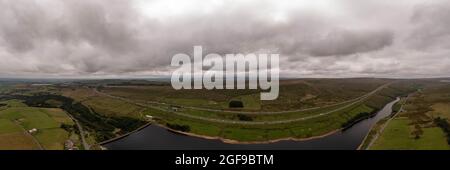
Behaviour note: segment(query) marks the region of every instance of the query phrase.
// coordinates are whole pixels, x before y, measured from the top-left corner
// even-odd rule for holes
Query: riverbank
[[[352,126],[344,131],[342,127],[323,134],[306,138],[299,138],[291,137],[260,141],[239,141],[216,136],[199,135],[194,133],[176,130],[169,128],[163,124],[155,122],[147,128],[144,128],[140,131],[136,131],[132,134],[128,134],[128,137],[124,137],[118,138],[113,141],[109,141],[104,147],[114,150],[131,149],[164,149],[251,149],[288,149],[335,149],[354,150],[358,149],[372,126],[381,119],[393,113],[392,107],[398,100],[398,98],[384,105],[383,109],[379,110],[375,115],[363,120],[360,120]]]
[[[143,129],[153,124],[151,123],[153,122],[149,122],[144,125],[133,131],[127,133],[123,135],[121,135],[111,139],[97,143],[96,145],[103,146],[101,145],[105,145],[112,142],[119,140],[128,136],[134,133],[138,132]]]
[[[163,125],[158,124],[154,124],[159,127],[163,128],[171,132],[183,135],[194,137],[211,140],[219,140],[224,143],[229,144],[269,144],[284,141],[306,141],[310,140],[323,138],[334,134],[338,132],[342,131],[342,128],[338,129],[335,130],[322,135],[305,138],[298,138],[292,137],[276,139],[264,141],[241,141],[223,138],[224,137],[215,137],[203,135],[193,134],[195,133],[184,132],[172,129],[169,128]]]
[[[388,123],[400,112],[402,112],[403,108],[403,103],[401,107],[397,112],[392,111],[391,115],[388,115],[388,116],[381,119],[377,122],[374,123],[371,127],[369,131],[359,146],[357,150],[364,150],[369,149],[371,144],[378,138],[378,136],[383,130]],[[393,103],[394,106],[397,103],[402,101],[402,99],[401,98],[397,98],[396,102]],[[406,102],[410,95],[408,95],[405,100],[404,102]]]
[[[216,137],[196,134],[172,129],[167,127],[163,125],[157,124],[156,125],[167,130],[171,131],[171,132],[184,135],[194,137],[205,139],[214,140],[219,140],[224,143],[231,144],[267,144],[279,142],[284,141],[295,141],[299,142],[312,140],[327,137],[336,133],[346,131],[346,130],[351,128],[362,121],[376,117],[382,110],[378,110],[372,114],[368,117],[361,118],[354,122],[349,126],[337,129],[321,135],[309,137],[307,138],[299,138],[291,137],[276,139],[264,141],[241,141],[223,138],[224,137]],[[399,98],[395,98],[397,99],[385,105],[385,107],[391,104],[393,105],[394,104],[399,101]],[[391,108],[391,113],[392,111],[392,106]]]

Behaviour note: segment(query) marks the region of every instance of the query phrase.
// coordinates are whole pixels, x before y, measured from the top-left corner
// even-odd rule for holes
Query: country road
[[[299,118],[286,120],[266,121],[255,121],[251,122],[247,121],[243,121],[225,120],[221,119],[209,118],[178,112],[160,108],[161,107],[150,106],[147,104],[136,102],[132,100],[126,98],[115,96],[98,91],[97,88],[94,88],[94,91],[99,94],[112,98],[124,101],[128,103],[134,104],[142,107],[149,108],[172,113],[176,115],[193,119],[201,120],[211,122],[231,124],[252,125],[264,125],[281,124],[307,120],[327,115],[350,107],[355,104],[366,99],[382,89],[390,85],[392,83],[388,83],[379,87],[373,91],[360,97],[356,99],[352,99],[350,103],[342,107],[329,111],[310,116],[303,117]],[[288,113],[290,112],[285,112]]]
[[[67,114],[76,124],[80,132],[80,135],[83,146],[85,150],[90,150],[90,146],[87,143],[85,137],[85,133],[81,125],[72,115],[68,114]]]

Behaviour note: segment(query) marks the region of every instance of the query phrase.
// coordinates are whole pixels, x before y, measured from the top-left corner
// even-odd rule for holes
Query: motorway
[[[349,100],[344,102],[350,102],[349,104],[333,110],[318,114],[299,118],[293,119],[284,120],[266,121],[242,121],[228,120],[213,118],[209,118],[188,114],[177,111],[173,111],[168,109],[164,109],[159,107],[152,106],[145,103],[136,102],[130,99],[125,98],[111,95],[98,91],[97,88],[94,88],[95,93],[112,98],[116,99],[121,100],[128,103],[134,104],[141,107],[154,109],[175,114],[176,115],[183,117],[210,122],[230,124],[253,125],[264,125],[281,124],[290,123],[307,120],[323,116],[328,115],[332,113],[346,109],[366,99],[381,90],[390,85],[392,83],[387,83],[364,95],[355,99]],[[291,113],[291,111],[280,112],[283,113]],[[210,110],[205,108],[200,108],[204,110]],[[325,108],[329,106],[324,106]],[[242,113],[241,111],[237,113]],[[279,112],[275,114],[280,114]],[[168,104],[163,104],[166,105]],[[184,107],[187,108],[189,107]]]

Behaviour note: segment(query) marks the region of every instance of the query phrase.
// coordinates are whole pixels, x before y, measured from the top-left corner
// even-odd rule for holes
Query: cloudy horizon
[[[267,52],[280,54],[280,76],[285,77],[327,77],[366,77],[411,78],[450,77],[450,0],[401,0],[391,1],[369,0],[318,0],[314,1],[304,0],[295,1],[279,0],[128,0],[0,0],[0,77],[26,77],[93,78],[153,77],[170,75],[173,68],[169,67],[172,56],[178,53],[191,53],[196,45],[202,45],[206,53],[228,54],[233,53],[254,53]]]

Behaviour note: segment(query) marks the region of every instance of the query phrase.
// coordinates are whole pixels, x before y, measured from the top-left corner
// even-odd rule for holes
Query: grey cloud
[[[4,43],[7,51],[11,51],[11,56],[1,56],[4,57],[23,57],[26,61],[26,55],[31,54],[46,48],[45,50],[56,50],[50,51],[44,56],[34,56],[43,60],[35,67],[44,72],[55,72],[68,71],[58,67],[59,64],[69,64],[77,68],[76,72],[81,73],[90,73],[100,71],[113,71],[127,64],[126,59],[131,60],[143,50],[139,45],[143,43],[139,39],[142,28],[133,22],[139,19],[139,14],[132,10],[128,1],[112,0],[114,1],[77,1],[73,0],[63,1],[51,1],[47,4],[40,4],[36,1],[4,1],[0,2],[3,8],[0,13],[1,18],[0,31],[0,36]],[[57,44],[55,49],[46,47],[46,45]],[[54,67],[47,67],[48,63],[53,63]],[[56,54],[55,51],[62,51],[63,53]]]
[[[323,38],[319,38],[311,43],[311,47],[307,50],[311,55],[315,56],[348,55],[358,53],[363,53],[378,50],[391,45],[393,41],[393,34],[388,31],[357,31],[339,30],[334,32],[331,32],[324,37]]]
[[[447,2],[441,2],[421,5],[417,6],[411,18],[411,22],[413,30],[410,34],[406,41],[410,46],[416,49],[426,49],[439,47],[444,48],[450,48],[450,2],[446,1]]]
[[[285,72],[298,73],[306,73],[317,76],[324,75],[389,75],[412,69],[427,61],[419,61],[421,55],[416,49],[434,47],[433,51],[425,55],[429,57],[437,56],[442,57],[449,53],[442,50],[450,46],[449,22],[449,5],[432,5],[428,7],[418,6],[415,11],[409,11],[398,4],[393,6],[393,13],[383,13],[378,20],[372,20],[379,15],[373,13],[390,6],[390,3],[379,3],[375,1],[353,3],[349,0],[343,1],[342,15],[338,17],[327,14],[326,11],[291,9],[286,11],[286,21],[274,21],[269,14],[275,1],[264,1],[257,3],[229,3],[222,8],[207,15],[194,13],[158,20],[142,15],[133,5],[133,1],[113,0],[60,0],[38,1],[18,0],[14,1],[0,0],[0,76],[8,74],[33,74],[89,76],[93,74],[110,75],[131,75],[143,72],[170,72],[168,66],[172,56],[177,53],[191,53],[194,45],[202,45],[205,53],[249,53],[264,50],[279,53],[284,60]],[[398,26],[401,30],[393,26],[393,21],[404,20],[396,17],[395,9],[401,10],[402,16],[411,13],[412,19],[411,25]],[[409,30],[407,39],[402,39],[399,35],[404,30]],[[440,65],[436,70],[441,70],[447,66]],[[400,62],[405,60],[408,68]],[[428,68],[421,71],[434,72]],[[379,68],[386,64],[389,68]],[[355,14],[352,9],[359,9]],[[436,60],[426,60],[432,63]]]

